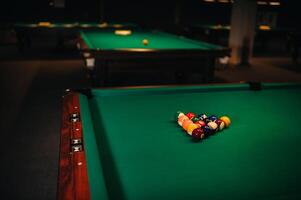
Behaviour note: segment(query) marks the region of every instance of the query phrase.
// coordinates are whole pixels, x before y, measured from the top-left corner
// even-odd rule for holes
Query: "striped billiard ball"
[[[189,120],[189,118],[187,116],[183,115],[178,118],[178,123],[181,127],[182,125],[185,120]]]
[[[225,125],[225,123],[221,120],[219,119],[214,122],[218,125],[218,130],[220,131],[224,129]]]
[[[185,115],[183,112],[179,111],[176,112],[176,117],[177,119],[182,116]]]
[[[196,117],[199,118],[199,120],[205,121],[204,120],[208,117],[204,114],[201,114]]]
[[[208,125],[212,130],[216,131],[218,128],[218,127],[217,123],[216,123],[212,121],[211,121],[207,123],[207,127]]]

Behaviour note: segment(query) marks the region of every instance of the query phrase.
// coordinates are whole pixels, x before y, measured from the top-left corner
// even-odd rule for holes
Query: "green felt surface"
[[[81,106],[86,107],[82,111],[85,146],[88,163],[88,168],[92,197],[99,197],[106,191],[109,199],[205,199],[246,199],[250,200],[259,199],[300,199],[301,173],[301,132],[299,126],[301,119],[300,115],[301,107],[301,85],[266,85],[262,91],[250,91],[247,85],[228,85],[226,86],[205,86],[164,88],[113,90],[92,90],[93,98],[88,99],[82,96],[80,100]],[[179,109],[185,112],[192,111],[198,113],[214,114],[220,116],[225,114],[231,117],[232,123],[229,128],[199,143],[194,143],[188,135],[175,122],[174,115]],[[105,182],[105,187],[95,186],[99,180]]]
[[[82,37],[90,49],[106,49],[108,50],[113,49],[159,49],[163,50],[196,49],[201,50],[222,49],[222,47],[202,42],[192,40],[182,37],[158,31],[149,31],[139,30],[133,29],[131,35],[124,36],[115,34],[114,30],[88,31],[82,31],[81,34]],[[147,46],[142,43],[145,38],[149,41]]]

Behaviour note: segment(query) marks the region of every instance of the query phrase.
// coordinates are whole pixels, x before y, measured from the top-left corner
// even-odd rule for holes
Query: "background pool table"
[[[64,97],[61,139],[60,167],[58,195],[59,199],[73,198],[96,199],[201,199],[250,199],[271,199],[276,200],[300,199],[301,173],[301,135],[299,130],[301,105],[301,84],[263,84],[261,90],[258,84],[250,90],[249,84],[220,85],[175,87],[105,89],[96,89],[69,93]],[[230,127],[200,142],[194,142],[176,123],[175,114],[177,110],[219,115],[229,115],[233,121]],[[71,149],[76,151],[71,153]]]
[[[193,38],[197,38],[211,43],[221,45],[228,46],[231,26],[227,24],[211,24],[209,25],[199,24],[195,24],[189,25],[185,28],[189,36]],[[276,43],[280,40],[282,45],[283,41],[284,41],[283,49],[287,48],[285,44],[289,35],[294,29],[286,27],[273,27],[262,25],[256,27],[255,32],[255,36],[254,40],[256,49],[261,50],[273,49],[273,42]]]
[[[50,22],[46,21],[44,22],[35,22],[31,23],[27,22],[22,22],[14,24],[14,28],[16,33],[19,47],[20,50],[23,51],[27,48],[32,46],[32,41],[37,37],[43,37],[46,41],[50,39],[49,37],[55,35],[57,42],[57,46],[61,47],[66,40],[71,39],[75,40],[78,36],[80,30],[87,29],[106,29],[129,28],[134,28],[138,25],[130,23],[94,22],[76,22],[72,21],[60,22]]]
[[[221,57],[228,56],[230,52],[229,49],[223,47],[189,39],[184,37],[171,34],[159,31],[154,31],[138,29],[132,29],[130,35],[123,35],[115,34],[115,30],[87,30],[81,31],[81,36],[78,45],[86,61],[86,65],[91,71],[95,85],[105,85],[108,79],[108,76],[111,65],[116,63],[121,64],[136,65],[143,67],[149,65],[153,68],[158,67],[167,68],[171,65],[171,71],[178,67],[181,71],[194,70],[190,67],[196,67],[195,72],[203,74],[203,78],[206,83],[213,78],[215,59]],[[144,46],[143,41],[144,39],[148,40],[148,44]]]

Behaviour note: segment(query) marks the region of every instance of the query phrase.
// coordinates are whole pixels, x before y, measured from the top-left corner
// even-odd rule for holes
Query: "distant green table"
[[[263,84],[261,91],[250,90],[249,84],[231,84],[204,86],[140,88],[94,89],[85,91],[68,93],[63,99],[63,106],[58,197],[62,199],[74,198],[83,199],[145,199],[170,199],[174,200],[191,199],[222,200],[226,199],[239,200],[269,199],[274,200],[293,200],[301,198],[300,188],[301,184],[301,133],[298,126],[301,120],[301,84]],[[219,115],[229,115],[233,121],[230,127],[200,142],[194,142],[176,123],[175,114],[177,110]]]
[[[166,62],[172,62],[174,63],[173,67],[180,66],[184,70],[189,70],[190,67],[198,65],[195,72],[204,74],[204,78],[207,82],[212,79],[214,71],[214,63],[216,58],[229,55],[229,49],[219,46],[210,44],[203,42],[191,40],[184,37],[166,33],[165,32],[144,30],[139,29],[125,30],[126,31],[130,31],[129,34],[123,34],[116,33],[116,30],[89,30],[81,31],[81,37],[78,46],[85,58],[87,66],[93,73],[94,79],[97,85],[105,85],[108,78],[107,76],[110,62],[118,62],[120,63],[128,61],[133,62],[137,62],[143,65],[152,63],[154,67],[158,64],[165,66],[167,66]],[[146,39],[147,44],[143,43]]]
[[[210,42],[216,44],[223,45],[227,46],[228,44],[231,27],[230,25],[226,24],[212,24],[208,25],[202,24],[196,24],[198,23],[190,25],[189,26],[188,28],[190,33],[189,34],[193,36],[191,37],[199,38],[208,42]],[[292,28],[280,27],[272,27],[264,25],[263,25],[256,27],[255,34],[255,43],[258,43],[260,48],[262,50],[266,49],[268,41],[269,41],[273,38],[281,38],[285,40],[286,40],[289,34],[289,33],[294,30]]]
[[[52,33],[56,34],[57,40],[57,45],[60,46],[63,44],[65,38],[67,37],[75,39],[78,37],[80,30],[91,29],[108,29],[129,28],[133,28],[138,26],[131,23],[109,23],[105,22],[101,23],[93,22],[53,22],[46,21],[42,22],[28,23],[29,22],[16,23],[14,26],[19,44],[19,48],[23,51],[27,47],[31,47],[32,39],[38,35],[46,35],[45,38],[46,42],[48,37],[47,33]]]
[[[20,28],[30,28],[49,29],[53,29],[57,28],[70,29],[74,28],[78,29],[93,28],[97,29],[100,28],[132,28],[137,26],[137,25],[130,23],[109,23],[105,22],[101,23],[93,22],[50,22],[44,21],[46,22],[29,23],[23,22],[25,23],[17,23],[16,22],[15,27]]]

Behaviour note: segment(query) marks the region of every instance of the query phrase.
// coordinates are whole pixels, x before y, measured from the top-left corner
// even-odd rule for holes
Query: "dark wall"
[[[65,0],[65,8],[56,8],[50,5],[53,0],[7,0],[0,6],[0,17],[1,21],[26,21],[57,20],[99,20],[101,15],[101,0]],[[160,24],[173,24],[175,16],[176,0],[153,0],[149,1],[137,0],[102,0],[104,5],[103,14],[105,20],[110,21],[129,21],[141,24],[153,25]],[[213,7],[205,4],[200,0],[181,0],[181,18],[183,22],[191,22],[195,21],[200,22],[206,21],[217,22],[229,21],[229,17],[219,17],[222,16],[229,15],[232,6],[227,6],[217,5]]]
[[[2,0],[3,2],[0,7],[0,19],[2,22],[5,21],[13,22],[20,21],[31,21],[54,20],[90,20],[97,19],[99,14],[98,10],[100,6],[98,0],[65,0],[65,8],[58,8],[53,5],[53,0]]]
[[[301,1],[299,0],[287,0],[282,2],[283,6],[279,9],[279,16],[278,21],[280,26],[289,27],[295,27],[299,29],[301,28],[301,24],[299,19],[301,18]]]
[[[105,21],[127,22],[132,22],[143,25],[150,26],[166,26],[174,24],[175,18],[175,14],[176,2],[180,2],[181,7],[180,18],[183,24],[197,23],[210,24],[229,24],[231,16],[231,4],[218,4],[206,3],[201,0],[151,0],[147,1],[143,0],[65,0],[65,8],[56,8],[50,3],[55,0],[1,0],[0,13],[0,21],[4,22],[11,21],[13,22],[18,21],[65,20],[76,20],[99,21],[103,15]],[[276,10],[279,14],[278,22],[282,26],[298,26],[300,23],[296,20],[301,18],[300,5],[301,1],[293,0],[282,1],[283,6],[279,8],[266,8]],[[103,2],[103,9],[101,9],[101,2]],[[262,7],[259,9],[267,9]]]
[[[129,0],[125,1],[115,0],[109,0],[111,1],[106,1],[105,6],[105,11],[104,15],[106,20],[117,21],[131,21],[140,24],[148,24],[146,25],[157,24],[172,23],[174,15],[175,4],[174,1],[168,0],[164,0],[158,1],[160,0],[145,1]]]
[[[124,1],[116,0],[111,0],[106,2],[105,6],[106,10],[104,14],[106,20],[122,21],[126,20],[134,22],[141,24],[152,25],[164,24],[169,25],[174,23],[175,19],[175,12],[177,4],[177,0],[151,0],[153,1],[131,0]],[[181,0],[183,1],[178,1],[180,5],[180,16],[182,23],[208,22],[213,23],[229,23],[231,10],[231,5],[223,5],[217,4],[213,5],[204,3],[200,0]]]

